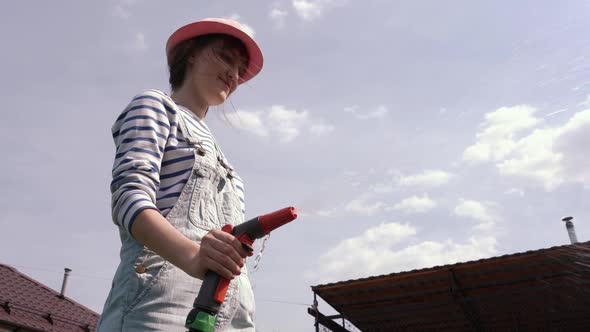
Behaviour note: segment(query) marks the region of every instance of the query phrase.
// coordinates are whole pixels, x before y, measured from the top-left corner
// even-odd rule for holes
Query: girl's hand
[[[199,279],[203,279],[207,270],[212,270],[227,279],[233,279],[234,276],[239,274],[244,264],[244,258],[249,255],[240,242],[234,236],[219,229],[212,230],[204,236],[200,244],[187,238],[175,228],[157,211],[153,209],[144,209],[137,217],[132,226],[132,234],[138,241],[190,275]]]
[[[207,270],[212,270],[224,278],[231,279],[240,274],[241,269],[244,265],[244,258],[251,254],[243,248],[242,243],[232,235],[219,229],[213,229],[203,237],[199,249],[185,270],[188,274],[199,279],[203,279]]]

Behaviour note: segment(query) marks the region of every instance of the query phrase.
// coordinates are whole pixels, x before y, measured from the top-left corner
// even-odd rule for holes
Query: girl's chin
[[[216,106],[222,104],[226,101],[227,97],[226,93],[225,92],[221,92],[213,96],[208,100],[210,100],[209,105],[212,106]]]

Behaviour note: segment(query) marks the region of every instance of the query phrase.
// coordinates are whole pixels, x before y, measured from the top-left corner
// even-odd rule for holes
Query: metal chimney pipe
[[[573,220],[573,217],[569,216],[571,217],[566,217],[561,220],[564,221],[567,229],[571,244],[579,243],[575,232],[574,223],[570,220]]]
[[[67,280],[69,276],[69,274],[72,270],[68,268],[64,268],[64,277],[63,279],[61,291],[59,296],[60,298],[64,298],[65,296],[65,291],[67,283]]]

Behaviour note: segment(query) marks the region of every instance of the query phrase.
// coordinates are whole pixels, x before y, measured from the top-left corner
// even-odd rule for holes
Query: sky
[[[57,0],[52,2],[14,1],[5,4],[0,15],[0,73],[0,99],[3,105],[0,138],[3,161],[0,165],[0,261],[59,291],[65,266],[72,269],[66,295],[100,313],[119,259],[119,237],[110,215],[110,175],[114,154],[110,126],[135,94],[153,87],[168,92],[164,45],[169,35],[179,26],[206,17],[234,18],[247,25],[262,49],[266,60],[261,74],[237,90],[230,101],[208,113],[206,120],[231,163],[245,181],[247,218],[294,205],[301,214],[297,220],[275,231],[267,242],[259,267],[252,275],[257,303],[257,331],[307,331],[313,329],[313,318],[306,313],[314,298],[310,286],[569,244],[562,217],[573,216],[579,241],[590,240],[590,153],[590,1],[401,1],[381,0],[177,1],[115,0],[90,2]],[[335,313],[325,302],[319,308],[326,314]]]

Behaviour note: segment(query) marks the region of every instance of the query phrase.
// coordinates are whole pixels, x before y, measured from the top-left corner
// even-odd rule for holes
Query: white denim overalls
[[[146,248],[130,236],[127,232],[120,230],[122,246],[120,253],[121,262],[117,270],[97,328],[97,332],[130,331],[187,331],[184,326],[187,315],[191,309],[202,281],[190,276],[155,253]],[[226,224],[237,225],[245,220],[232,178],[233,170],[223,162],[224,158],[219,148],[217,148],[219,159],[202,149],[197,138],[189,135],[182,112],[178,112],[179,128],[194,151],[194,163],[192,172],[178,200],[166,218],[174,227],[191,240],[198,242],[213,228],[220,228]],[[225,300],[217,317],[216,331],[254,331],[254,298],[246,266],[241,269],[241,274],[231,281]]]

